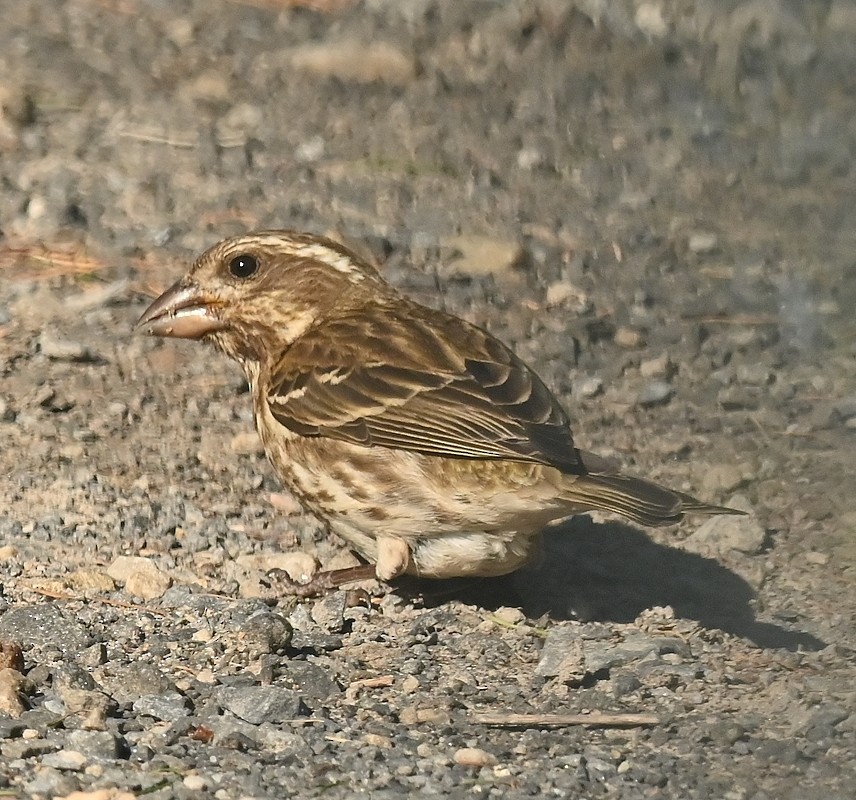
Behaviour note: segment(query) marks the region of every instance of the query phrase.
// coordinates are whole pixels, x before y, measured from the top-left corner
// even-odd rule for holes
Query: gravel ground
[[[18,797],[278,798],[440,796],[835,800],[854,796],[856,561],[853,465],[856,434],[856,174],[856,11],[849,0],[823,2],[678,0],[340,1],[299,8],[268,1],[0,0],[0,580],[0,795]],[[636,472],[752,513],[648,533],[614,520],[577,518],[548,533],[542,561],[497,582],[367,585],[301,604],[277,597],[266,572],[348,565],[351,557],[278,487],[255,438],[247,389],[233,365],[199,345],[136,339],[130,329],[150,296],[180,275],[195,252],[225,236],[262,225],[332,233],[368,253],[406,291],[494,330],[540,371],[570,409],[581,446],[623,459]],[[633,715],[623,727],[548,724],[572,715]]]

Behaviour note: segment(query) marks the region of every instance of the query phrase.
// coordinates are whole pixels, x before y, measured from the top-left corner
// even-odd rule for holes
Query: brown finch
[[[375,566],[373,574],[385,581],[406,573],[435,578],[501,575],[515,570],[533,554],[541,530],[552,521],[590,510],[615,512],[644,525],[676,524],[686,514],[740,513],[620,472],[613,463],[575,447],[567,413],[535,372],[491,334],[452,315],[417,304],[384,281],[378,271],[345,247],[322,237],[285,231],[264,231],[226,239],[200,255],[186,276],[154,301],[138,322],[138,329],[150,335],[209,340],[240,364],[252,389],[256,425],[271,464],[287,488],[335,533]]]

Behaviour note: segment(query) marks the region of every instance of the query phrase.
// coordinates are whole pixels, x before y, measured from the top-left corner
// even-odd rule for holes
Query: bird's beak
[[[135,326],[135,331],[155,336],[196,339],[223,329],[226,325],[216,315],[217,303],[213,301],[195,286],[187,286],[177,283],[161,295],[148,307]]]

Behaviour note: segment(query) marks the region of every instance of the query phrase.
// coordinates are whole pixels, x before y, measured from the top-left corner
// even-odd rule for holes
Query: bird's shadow
[[[453,597],[488,608],[510,605],[520,607],[531,619],[547,614],[553,618],[626,623],[634,620],[643,610],[656,606],[671,606],[678,617],[694,619],[706,628],[717,629],[746,638],[761,648],[820,650],[827,645],[813,635],[757,620],[752,605],[755,594],[747,581],[715,560],[654,542],[640,530],[618,522],[598,523],[585,516],[577,516],[545,533],[541,554],[534,562],[515,573],[501,578],[469,581],[418,582],[418,589],[426,606],[438,605]]]

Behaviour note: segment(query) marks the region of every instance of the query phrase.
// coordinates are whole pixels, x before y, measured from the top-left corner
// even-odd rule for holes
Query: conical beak
[[[206,335],[223,329],[225,325],[215,314],[217,306],[198,289],[192,286],[183,286],[178,282],[165,292],[152,303],[140,318],[135,327],[135,331],[154,336],[158,336],[191,339],[198,339]]]

